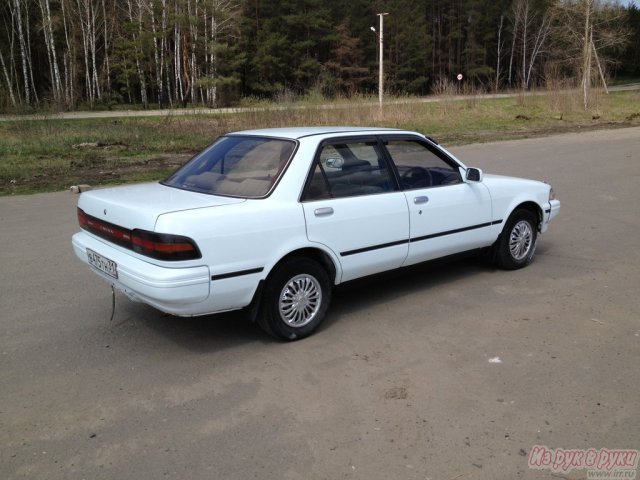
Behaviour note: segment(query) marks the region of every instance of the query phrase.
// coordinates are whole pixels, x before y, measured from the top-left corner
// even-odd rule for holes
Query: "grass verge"
[[[65,120],[48,118],[0,122],[0,195],[6,195],[61,190],[75,184],[99,185],[161,179],[176,169],[191,156],[225,132],[245,129],[313,125],[362,125],[401,128],[419,131],[432,136],[445,145],[452,145],[536,136],[595,128],[607,128],[640,125],[640,92],[634,91],[597,95],[592,110],[582,110],[579,92],[555,91],[538,95],[491,99],[469,96],[461,100],[445,95],[433,103],[410,98],[390,99],[383,109],[369,99],[335,102],[330,104],[282,103],[268,108],[230,114],[126,118]]]

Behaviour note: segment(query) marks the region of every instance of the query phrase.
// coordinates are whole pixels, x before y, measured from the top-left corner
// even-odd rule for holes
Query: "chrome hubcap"
[[[319,311],[322,299],[322,293],[320,284],[313,276],[306,274],[301,274],[291,279],[281,291],[279,305],[279,312],[281,317],[289,326],[296,327],[301,327],[307,324],[313,320]]]
[[[509,244],[509,249],[514,260],[519,261],[525,259],[532,249],[533,237],[533,232],[531,226],[528,222],[521,220],[513,227],[510,235]]]

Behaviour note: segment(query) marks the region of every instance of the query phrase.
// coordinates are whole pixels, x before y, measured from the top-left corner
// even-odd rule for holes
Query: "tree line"
[[[465,84],[494,90],[531,87],[566,78],[578,79],[585,92],[594,84],[611,75],[640,75],[640,12],[637,7],[599,0],[349,0],[52,0],[0,0],[0,109],[54,105],[65,110],[88,106],[103,107],[121,103],[166,107],[193,105],[230,106],[249,96],[279,99],[312,92],[328,97],[377,92],[378,40],[371,27],[377,27],[377,14],[385,12],[384,49],[386,90],[392,93],[425,95],[448,86],[459,72],[463,74]]]

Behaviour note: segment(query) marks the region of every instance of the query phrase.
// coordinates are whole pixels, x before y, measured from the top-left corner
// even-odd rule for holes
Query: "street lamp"
[[[389,14],[387,13],[378,13],[379,19],[379,34],[377,34],[376,30],[372,25],[371,30],[377,35],[379,42],[379,101],[380,107],[382,107],[383,99],[384,84],[383,75],[384,70],[383,69],[383,17]]]

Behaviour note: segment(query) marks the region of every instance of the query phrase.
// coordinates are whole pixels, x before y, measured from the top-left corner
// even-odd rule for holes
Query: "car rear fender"
[[[253,322],[257,321],[258,316],[260,313],[260,308],[262,297],[262,293],[269,276],[278,266],[294,258],[309,258],[320,264],[327,272],[334,285],[338,283],[338,280],[341,276],[341,267],[335,255],[331,252],[319,247],[304,247],[292,251],[282,257],[279,261],[275,263],[269,268],[265,270],[265,278],[261,279],[257,286],[250,304],[247,308],[249,319]]]
[[[320,264],[327,272],[334,285],[339,283],[339,280],[342,276],[342,269],[339,261],[335,254],[330,250],[324,247],[324,245],[318,244],[316,246],[310,247],[306,245],[291,249],[286,254],[278,256],[278,260],[274,262],[265,269],[265,280],[272,271],[284,262],[296,257],[310,258]]]

